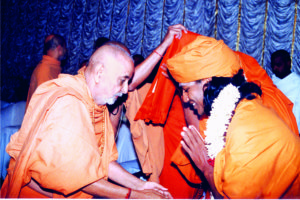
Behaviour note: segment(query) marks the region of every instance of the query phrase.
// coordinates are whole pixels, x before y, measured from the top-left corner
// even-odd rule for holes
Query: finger
[[[164,193],[164,197],[169,199],[173,199],[172,195],[167,191],[165,192]]]
[[[153,184],[154,188],[154,189],[158,190],[162,191],[160,190],[167,191],[168,191],[168,189],[157,183],[153,182],[154,186]]]
[[[186,27],[181,24],[175,24],[177,25],[169,26],[173,28],[178,28],[182,30],[187,31]]]
[[[192,148],[192,146],[194,146],[193,136],[192,135],[190,129],[186,128],[188,127],[183,127],[183,132],[182,130],[181,135],[183,139],[188,146]]]
[[[167,66],[164,62],[160,67],[164,70],[166,71],[167,70]]]
[[[162,73],[165,77],[169,79],[169,76],[166,72],[162,72]]]
[[[180,31],[180,32],[176,34],[176,38],[180,39],[182,36],[182,31]]]
[[[191,150],[184,141],[181,140],[180,142],[182,146],[182,147],[184,150],[185,151],[190,155],[192,155],[192,151]]]
[[[192,126],[189,126],[189,129],[191,133],[191,140],[192,140],[196,143],[200,145],[204,145],[204,141],[202,137],[196,128]]]
[[[191,125],[190,124],[189,129],[192,130],[197,133],[197,136],[198,134],[200,138],[204,143],[204,140],[202,136],[199,131],[194,127],[196,126]]]

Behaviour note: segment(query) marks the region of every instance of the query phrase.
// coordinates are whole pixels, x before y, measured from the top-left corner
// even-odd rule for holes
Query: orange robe
[[[159,68],[158,72],[144,101],[135,118],[136,120],[141,119],[145,120],[147,123],[151,122],[151,123],[163,126],[164,136],[164,147],[165,151],[163,168],[159,178],[160,183],[168,189],[174,198],[193,198],[199,197],[197,193],[200,186],[187,181],[181,173],[171,162],[171,157],[176,149],[181,139],[180,131],[182,131],[182,127],[186,125],[183,110],[180,99],[178,95],[174,96],[175,91],[176,89],[171,80],[166,78],[162,73],[162,69]],[[190,37],[183,37],[179,40],[175,38],[174,41],[168,49],[161,63],[161,65],[166,62],[167,59],[179,52],[184,45],[192,41],[198,34],[190,32],[189,31]],[[163,153],[162,151],[159,156]]]
[[[49,80],[51,80],[57,78],[58,78],[58,76],[61,72],[61,66],[60,68],[61,62],[47,55],[43,55],[43,57],[42,59],[34,70],[31,77],[29,89],[27,98],[26,107],[27,109],[30,100],[34,92],[39,85]]]
[[[170,122],[175,121],[169,118],[182,119],[183,112],[179,110],[182,108],[181,102],[173,101],[175,91],[175,87],[171,80],[167,79],[162,73],[162,69],[160,67],[159,70],[148,93],[146,98],[136,116],[136,119],[143,119],[146,121],[164,125],[165,143],[165,164],[161,176],[160,183],[169,189],[174,197],[183,198],[190,198],[194,197],[188,194],[193,194],[194,188],[189,186],[193,183],[198,184],[202,182],[199,176],[195,170],[189,159],[183,152],[179,143],[181,139],[180,133],[182,130],[181,126],[174,126],[174,123],[165,123],[168,119]],[[298,130],[295,118],[292,112],[292,103],[281,91],[277,89],[265,71],[254,58],[240,52],[236,52],[240,59],[242,67],[248,80],[256,82],[259,81],[259,86],[261,86],[263,93],[262,100],[265,105],[275,110],[279,115],[289,126],[296,134]],[[169,57],[170,58],[181,50],[186,45],[193,41],[199,34],[190,32],[184,34],[180,40],[174,38],[173,42],[167,51],[160,65],[165,64]],[[200,128],[201,132],[205,130],[206,117],[200,121]],[[171,113],[170,110],[174,107],[180,111]],[[178,120],[177,125],[182,124],[182,120]],[[181,197],[182,193],[187,194],[185,197]],[[173,170],[178,167],[177,173]],[[186,189],[183,193],[182,188]],[[173,144],[177,142],[177,146]]]
[[[214,172],[214,181],[217,189],[225,198],[236,198],[240,199],[245,198],[269,198],[273,199],[284,198],[300,198],[300,138],[290,130],[290,129],[274,111],[264,106],[260,98],[252,100],[242,100],[238,105],[227,131],[225,146],[215,159]]]
[[[135,148],[142,170],[146,175],[150,175],[149,179],[150,181],[159,182],[159,176],[161,173],[163,167],[164,155],[164,137],[163,130],[162,126],[146,123],[142,120],[134,120],[136,114],[141,105],[144,100],[149,89],[152,84],[146,83],[140,88],[128,93],[128,98],[125,104],[126,108],[126,116],[130,123],[130,130]]]
[[[62,75],[57,79],[44,83],[37,89],[32,98],[26,113],[20,130],[12,136],[11,140],[6,149],[11,158],[8,170],[8,174],[1,189],[1,197],[17,198],[22,197],[30,198],[37,197],[41,198],[42,195],[30,189],[26,184],[33,178],[43,187],[55,191],[66,196],[64,196],[53,193],[54,197],[91,198],[92,196],[80,191],[81,188],[102,178],[107,179],[109,163],[117,159],[117,149],[114,140],[114,133],[109,118],[109,114],[106,106],[97,106],[94,102],[89,92],[83,74],[74,76],[68,75]]]

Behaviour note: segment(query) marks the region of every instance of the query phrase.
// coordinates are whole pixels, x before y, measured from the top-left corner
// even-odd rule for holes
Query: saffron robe
[[[40,86],[33,95],[26,113],[20,130],[12,136],[11,140],[6,149],[11,158],[7,176],[1,189],[1,197],[17,198],[20,197],[30,198],[37,197],[41,199],[42,195],[30,189],[26,184],[33,178],[43,187],[57,192],[64,195],[64,196],[53,193],[54,197],[87,198],[91,198],[92,196],[80,191],[81,188],[102,178],[107,179],[108,173],[108,166],[110,162],[116,160],[118,155],[114,140],[114,135],[108,112],[106,106],[97,106],[93,100],[86,84],[84,76],[81,74],[74,76],[61,74],[58,79],[52,80],[45,83]]]
[[[151,85],[150,83],[145,83],[143,86],[133,91],[128,93],[128,97],[125,104],[126,108],[126,116],[130,123],[130,130],[135,148],[143,173],[150,176],[149,179],[150,181],[159,182],[159,176],[161,173],[163,167],[164,157],[164,150],[165,152],[164,144],[164,140],[163,127],[159,125],[154,125],[150,123],[146,123],[142,120],[134,120],[136,114],[142,104]]]
[[[269,198],[273,199],[284,198],[300,198],[300,138],[295,134],[291,130],[275,112],[263,105],[261,99],[258,98],[253,100],[242,100],[237,107],[228,128],[225,147],[216,156],[214,168],[214,180],[216,187],[220,194],[227,198],[236,198],[240,199],[247,198]]]
[[[186,180],[186,179],[171,162],[171,157],[176,149],[181,139],[180,133],[186,124],[180,98],[177,94],[174,98],[174,94],[176,89],[171,80],[166,78],[162,73],[162,68],[159,68],[158,72],[141,107],[136,114],[135,120],[143,119],[147,123],[157,124],[163,126],[164,136],[164,147],[165,151],[162,171],[159,178],[159,183],[167,188],[174,198],[196,198],[202,195],[200,190],[200,194],[197,194],[199,186],[198,183],[194,184]],[[165,63],[168,58],[174,55],[184,47],[184,45],[192,41],[198,34],[190,32],[189,31],[190,37],[184,37],[185,33],[180,41],[174,37],[174,41],[165,54],[161,64]],[[151,144],[155,147],[159,145]],[[158,154],[161,156],[162,152]]]
[[[179,141],[182,139],[180,134],[183,125],[179,126],[174,126],[170,123],[166,124],[166,120],[175,121],[170,119],[171,118],[178,119],[177,125],[186,123],[181,121],[183,112],[181,111],[171,113],[170,110],[174,109],[175,106],[178,110],[182,109],[181,102],[173,101],[174,97],[175,89],[173,82],[165,77],[162,73],[162,69],[160,67],[145,100],[138,112],[135,119],[143,119],[147,122],[151,121],[153,123],[166,125],[165,127],[170,125],[172,128],[164,128],[165,140],[165,164],[161,176],[165,177],[163,181],[159,182],[164,186],[167,187],[175,199],[178,192],[181,196],[181,188],[186,188],[186,186],[193,184],[201,184],[202,182],[199,175],[195,170],[189,159],[182,150]],[[298,132],[297,124],[292,112],[292,103],[281,91],[276,88],[271,79],[255,59],[248,55],[239,52],[235,52],[239,57],[243,69],[248,80],[257,83],[261,88],[263,92],[262,99],[264,105],[275,110],[280,117],[286,122],[294,133]],[[179,52],[183,47],[193,41],[199,34],[189,32],[186,34],[183,33],[181,40],[174,38],[173,42],[168,49],[160,65],[166,63],[167,59]],[[207,118],[203,117],[200,122],[200,131],[203,132],[206,128],[206,122]],[[190,186],[190,190],[186,190],[185,194],[193,194],[194,188]],[[175,175],[173,163],[175,164],[175,168],[178,168],[177,175]],[[171,144],[177,141],[177,149]],[[183,175],[185,180],[181,182],[179,177]],[[171,130],[169,134],[165,132]],[[175,182],[178,184],[171,184]]]
[[[38,86],[47,81],[50,80],[57,78],[58,78],[58,76],[61,72],[61,66],[60,68],[61,62],[47,55],[43,55],[43,57],[42,59],[34,70],[31,76],[30,84],[28,92],[27,100],[26,104],[26,108],[27,108],[30,100],[34,92]]]

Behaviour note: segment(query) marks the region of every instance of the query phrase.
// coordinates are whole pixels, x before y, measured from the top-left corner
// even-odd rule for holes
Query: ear
[[[206,84],[210,82],[212,79],[211,77],[207,78],[201,80],[201,84],[203,84],[203,91],[206,90],[207,86]]]
[[[58,52],[62,50],[62,46],[60,45],[59,45],[54,49]]]
[[[289,61],[288,60],[287,65],[289,68],[290,71],[291,69],[291,61]]]
[[[212,80],[212,77],[207,78],[200,80],[203,81],[204,84],[206,84]]]
[[[102,75],[103,75],[104,69],[104,65],[100,63],[96,65],[95,68],[95,81],[97,84],[100,80]]]

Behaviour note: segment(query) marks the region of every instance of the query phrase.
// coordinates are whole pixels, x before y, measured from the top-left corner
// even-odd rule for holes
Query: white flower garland
[[[237,103],[240,97],[240,93],[237,87],[230,83],[225,87],[221,90],[217,98],[213,100],[211,114],[207,121],[207,128],[204,134],[206,135],[205,140],[205,145],[208,151],[208,156],[213,160],[219,152],[225,147],[225,141],[226,143],[225,136],[231,119]]]

